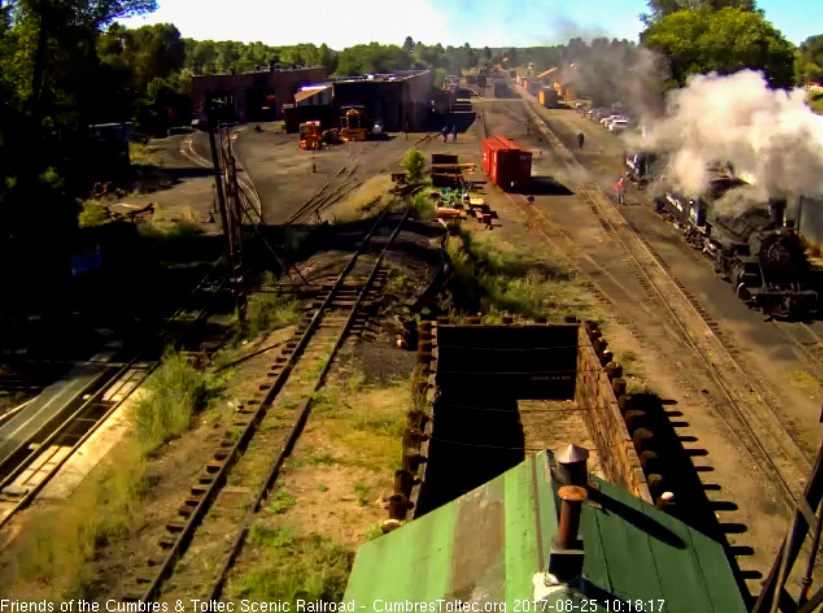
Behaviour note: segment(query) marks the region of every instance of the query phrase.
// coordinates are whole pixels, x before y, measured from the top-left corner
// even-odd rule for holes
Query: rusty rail
[[[291,373],[319,326],[325,312],[330,306],[358,259],[365,251],[375,233],[383,224],[388,212],[387,207],[364,236],[355,252],[304,329],[298,342],[287,345],[291,353],[263,399],[258,402],[248,402],[240,409],[239,413],[250,416],[237,440],[225,439],[209,465],[220,466],[213,470],[207,469],[207,482],[201,477],[202,487],[195,493],[194,488],[185,508],[187,515],[186,522],[169,524],[172,535],[164,542],[167,552],[156,565],[157,569],[150,579],[138,579],[138,583],[148,584],[140,594],[129,594],[122,599],[127,602],[150,602],[157,596],[162,585],[171,574],[175,563],[185,551],[195,532],[223,485],[230,470],[255,433],[259,424],[286,383]],[[273,465],[250,513],[256,512],[275,480],[282,464],[302,431],[302,427],[310,411],[311,404],[308,400],[299,413],[286,444]],[[358,297],[335,347],[335,352],[339,349],[354,320],[357,309],[382,262],[384,256],[406,219],[406,213],[385,248],[373,270],[366,287]],[[235,542],[228,562],[214,589],[219,592],[230,568],[242,548],[252,515],[245,520],[239,537]],[[322,385],[331,363],[329,358],[317,383]]]
[[[264,482],[256,496],[255,501],[244,520],[242,528],[232,545],[232,549],[210,594],[209,600],[215,602],[220,598],[230,571],[241,552],[255,515],[260,509],[279,474],[285,459],[289,456],[302,432],[311,410],[314,396],[310,395],[305,401],[298,413],[284,445],[271,467]],[[357,297],[346,321],[327,359],[312,388],[312,395],[320,390],[324,384],[333,361],[346,339],[356,320],[359,308],[374,282],[386,254],[398,235],[409,214],[407,210],[402,217],[376,261],[369,276]]]

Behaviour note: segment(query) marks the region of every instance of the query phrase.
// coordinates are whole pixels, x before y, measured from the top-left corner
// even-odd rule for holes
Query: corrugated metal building
[[[582,540],[565,547],[562,543],[560,489],[551,452],[543,451],[477,489],[359,548],[343,601],[355,604],[351,610],[384,611],[411,611],[402,604],[416,605],[415,611],[599,611],[702,612],[745,613],[746,605],[722,545],[624,490],[590,475],[584,491],[587,498],[578,509],[579,526],[565,532]],[[444,608],[459,603],[480,603],[480,608]]]
[[[429,127],[431,116],[431,99],[434,76],[430,70],[401,71],[388,75],[369,75],[365,77],[337,80],[333,83],[334,113],[339,117],[341,108],[347,106],[363,106],[368,117],[375,121],[382,121],[384,131],[390,132],[413,131],[426,131]]]
[[[325,82],[327,70],[323,67],[312,67],[282,70],[270,66],[268,70],[236,74],[198,75],[192,77],[192,98],[194,118],[202,121],[206,121],[206,100],[211,99],[223,99],[226,104],[225,119],[238,122],[276,120],[281,119],[283,104],[293,103],[295,94],[305,85]]]

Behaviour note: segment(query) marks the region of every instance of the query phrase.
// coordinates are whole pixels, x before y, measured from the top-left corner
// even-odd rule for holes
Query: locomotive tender
[[[740,214],[717,214],[710,205],[731,190],[749,185],[730,173],[713,169],[708,193],[704,199],[691,199],[667,190],[654,199],[655,211],[667,218],[682,230],[687,241],[696,248],[700,249],[713,260],[716,272],[731,283],[737,296],[751,307],[759,310],[768,316],[783,319],[796,319],[817,313],[819,298],[813,282],[812,267],[806,255],[804,246],[791,221],[784,223],[786,201],[772,199],[768,203],[768,210],[755,204]],[[626,157],[626,165],[630,178],[647,185],[652,178],[650,171],[656,166],[653,156],[640,154]]]

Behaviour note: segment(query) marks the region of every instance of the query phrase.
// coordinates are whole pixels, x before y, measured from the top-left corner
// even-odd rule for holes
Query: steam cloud
[[[628,137],[630,143],[643,150],[666,155],[669,159],[667,183],[689,197],[703,196],[707,191],[709,175],[707,167],[717,163],[730,162],[736,175],[752,184],[754,189],[745,189],[749,196],[764,202],[767,198],[793,199],[799,196],[814,196],[820,193],[823,180],[823,117],[814,114],[805,103],[806,93],[799,88],[789,92],[769,89],[766,81],[760,73],[748,69],[729,76],[699,75],[692,77],[685,88],[671,92],[668,98],[666,115],[659,119],[646,120],[644,134],[639,137]]]
[[[576,67],[570,74],[569,83],[576,89],[591,99],[595,107],[603,107],[618,103],[633,115],[640,117],[660,117],[663,112],[662,84],[666,75],[665,63],[660,56],[643,47],[632,45],[614,47],[596,39],[582,54],[580,58],[571,58]]]

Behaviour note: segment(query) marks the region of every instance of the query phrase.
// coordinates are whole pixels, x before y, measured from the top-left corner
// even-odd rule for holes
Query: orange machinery
[[[365,141],[368,128],[363,106],[350,106],[341,108],[342,115],[340,119],[341,136],[344,141]]]
[[[309,121],[304,123],[300,124],[299,128],[300,132],[300,146],[302,150],[311,150],[320,149],[322,137],[322,133],[320,121]]]

